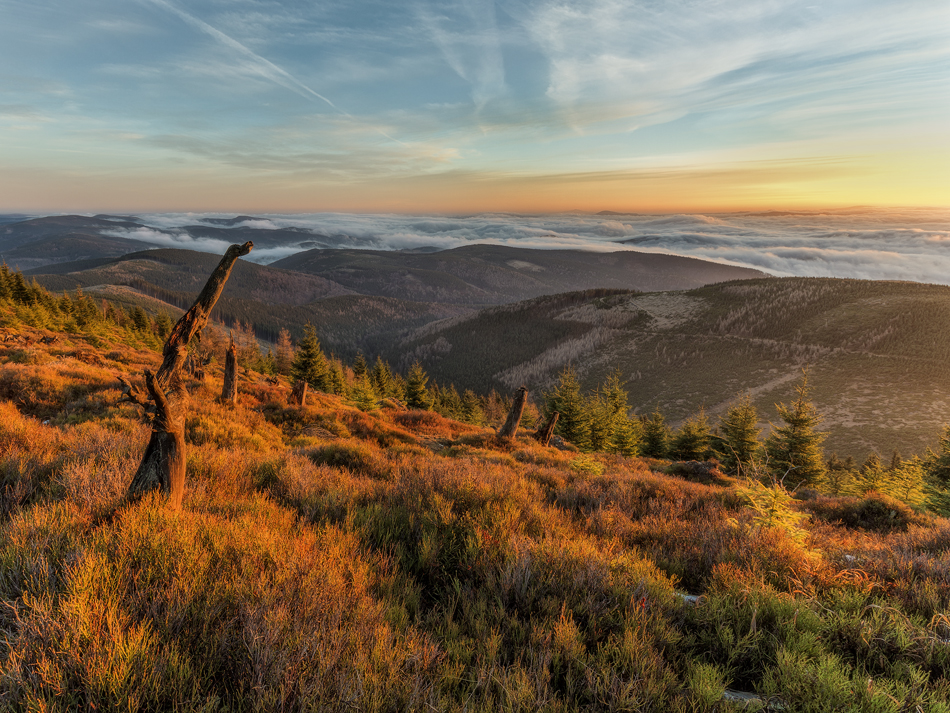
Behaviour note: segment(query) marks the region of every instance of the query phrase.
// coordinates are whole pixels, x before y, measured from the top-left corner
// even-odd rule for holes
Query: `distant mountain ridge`
[[[625,251],[617,253],[529,250],[493,245],[472,245],[452,250],[433,252],[408,251],[310,250],[266,266],[241,260],[235,267],[215,315],[229,324],[235,320],[253,323],[260,337],[274,340],[280,328],[287,328],[299,338],[307,321],[316,324],[329,349],[353,357],[358,350],[374,353],[384,350],[407,331],[438,319],[461,316],[487,304],[504,304],[539,295],[607,286],[648,290],[683,288],[725,279],[761,277],[758,271],[672,256]],[[103,285],[124,285],[178,307],[187,307],[217,262],[216,254],[164,248],[134,252],[120,257],[76,260],[36,268],[27,272],[50,290],[88,289]]]
[[[203,286],[209,272],[213,270],[220,258],[214,254],[178,249],[153,249],[128,254],[114,259],[97,259],[58,264],[27,271],[50,289],[59,290],[105,284],[121,284],[133,286],[153,287],[170,292],[196,294]],[[257,264],[242,260],[236,263],[224,294],[272,304],[305,304],[316,299],[354,294],[348,288],[321,277]]]
[[[430,253],[364,250],[309,250],[275,262],[271,266],[319,275],[362,294],[396,297],[418,301],[476,305],[503,304],[544,295],[596,288],[632,289],[647,291],[688,289],[721,281],[762,278],[765,274],[757,270],[671,255],[623,250],[609,253],[574,250],[541,250],[485,244],[475,244]]]
[[[298,227],[264,228],[240,225],[249,221],[264,221],[250,216],[238,216],[230,219],[208,218],[203,221],[211,225],[196,224],[170,228],[155,227],[134,216],[100,215],[95,216],[69,215],[50,216],[20,220],[0,221],[0,254],[11,267],[26,270],[62,262],[117,257],[133,252],[167,247],[168,243],[198,241],[220,241],[222,253],[225,245],[253,241],[258,250],[280,248],[303,250],[317,248],[352,247],[367,242],[342,233],[335,233]],[[214,253],[215,243],[209,243],[209,252]]]

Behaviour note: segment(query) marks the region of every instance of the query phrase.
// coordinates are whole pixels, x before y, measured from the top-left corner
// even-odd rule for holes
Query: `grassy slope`
[[[673,421],[684,418],[705,405],[708,412],[718,413],[741,392],[749,390],[764,419],[775,418],[774,403],[788,400],[806,365],[817,406],[824,415],[828,450],[861,458],[873,448],[886,457],[895,448],[906,456],[933,445],[943,424],[950,420],[950,404],[944,389],[950,378],[950,287],[912,283],[790,278],[713,285],[688,292],[622,296],[590,300],[579,294],[573,304],[542,298],[515,306],[487,311],[443,327],[432,325],[402,344],[403,354],[427,356],[426,345],[442,338],[441,348],[424,363],[432,376],[484,389],[486,376],[513,388],[523,382],[534,388],[547,386],[564,365],[574,362],[591,387],[619,366],[628,382],[631,402],[642,414],[658,407]],[[484,329],[500,333],[520,334],[518,351],[501,350],[479,336]]]
[[[215,404],[219,375],[190,384],[188,487],[182,512],[170,512],[156,499],[126,505],[122,497],[149,434],[134,406],[119,404],[119,374],[136,375],[159,360],[155,352],[127,346],[117,330],[94,338],[62,334],[53,345],[0,346],[0,586],[0,705],[11,710],[469,710],[728,710],[718,700],[725,686],[782,697],[787,710],[947,711],[950,622],[950,522],[902,513],[882,532],[831,524],[858,509],[856,500],[822,498],[796,506],[812,515],[801,547],[782,528],[761,528],[732,487],[694,483],[655,472],[660,463],[559,452],[523,439],[508,447],[493,446],[490,433],[427,413],[386,410],[365,414],[334,397],[318,396],[305,408],[285,407],[286,386],[244,382],[234,411]],[[695,607],[682,603],[677,590],[705,595]]]

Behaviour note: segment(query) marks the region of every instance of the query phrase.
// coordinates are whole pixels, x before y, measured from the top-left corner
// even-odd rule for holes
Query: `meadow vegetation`
[[[342,363],[313,344],[266,358],[248,344],[236,408],[219,403],[221,358],[211,359],[200,378],[189,378],[188,473],[183,508],[174,512],[155,496],[128,503],[125,494],[150,432],[138,408],[120,403],[121,381],[160,363],[158,320],[95,304],[82,295],[55,297],[3,273],[0,299],[0,709],[15,711],[120,710],[275,711],[723,711],[741,708],[722,695],[729,689],[757,693],[750,709],[800,711],[950,711],[950,521],[941,516],[950,479],[950,433],[924,457],[852,464],[822,456],[818,470],[792,485],[796,454],[815,446],[821,423],[805,422],[778,446],[762,440],[743,400],[715,424],[702,413],[672,432],[661,415],[630,417],[619,377],[587,393],[567,373],[526,419],[541,419],[551,408],[574,409],[575,446],[543,447],[527,435],[499,444],[492,428],[506,416],[506,399],[431,385],[420,367],[402,376],[383,361]],[[287,405],[291,372],[319,388],[304,406]],[[211,330],[196,348],[215,351]],[[802,384],[802,409],[811,402]]]

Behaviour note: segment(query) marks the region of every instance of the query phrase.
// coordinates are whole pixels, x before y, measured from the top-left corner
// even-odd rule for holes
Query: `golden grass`
[[[137,410],[118,405],[117,376],[132,367],[102,354],[100,365],[40,356],[33,364],[0,364],[0,380],[36,379],[35,404],[0,400],[0,710],[647,711],[728,710],[719,699],[725,686],[780,696],[789,710],[948,711],[950,659],[950,523],[916,516],[903,527],[877,531],[838,516],[856,508],[857,499],[816,499],[794,506],[811,517],[801,524],[808,537],[799,543],[780,527],[759,527],[733,485],[696,483],[658,472],[666,463],[557,451],[525,438],[497,445],[493,433],[430,414],[383,408],[368,414],[320,393],[305,408],[284,405],[285,387],[245,381],[236,409],[216,403],[216,378],[190,384],[188,480],[183,510],[175,513],[153,497],[129,505],[123,495],[149,435]],[[685,605],[677,591],[704,595],[697,605]],[[57,406],[47,425],[31,415]]]

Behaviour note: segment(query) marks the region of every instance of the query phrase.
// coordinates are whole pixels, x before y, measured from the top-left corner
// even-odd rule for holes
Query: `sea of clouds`
[[[778,276],[818,276],[905,280],[950,284],[950,209],[857,209],[824,212],[785,212],[655,215],[627,214],[564,214],[542,215],[483,214],[464,216],[418,216],[387,214],[337,214],[257,215],[234,226],[262,230],[299,229],[307,230],[251,254],[257,262],[268,263],[307,248],[300,243],[309,240],[335,247],[392,250],[427,248],[446,249],[477,243],[537,249],[575,249],[597,251],[633,250],[690,256],[723,263],[753,267]],[[136,219],[150,228],[108,231],[112,235],[136,239],[161,247],[183,247],[221,253],[228,242],[210,238],[192,237],[185,226],[212,225],[208,220],[233,217],[226,214],[142,214]]]

